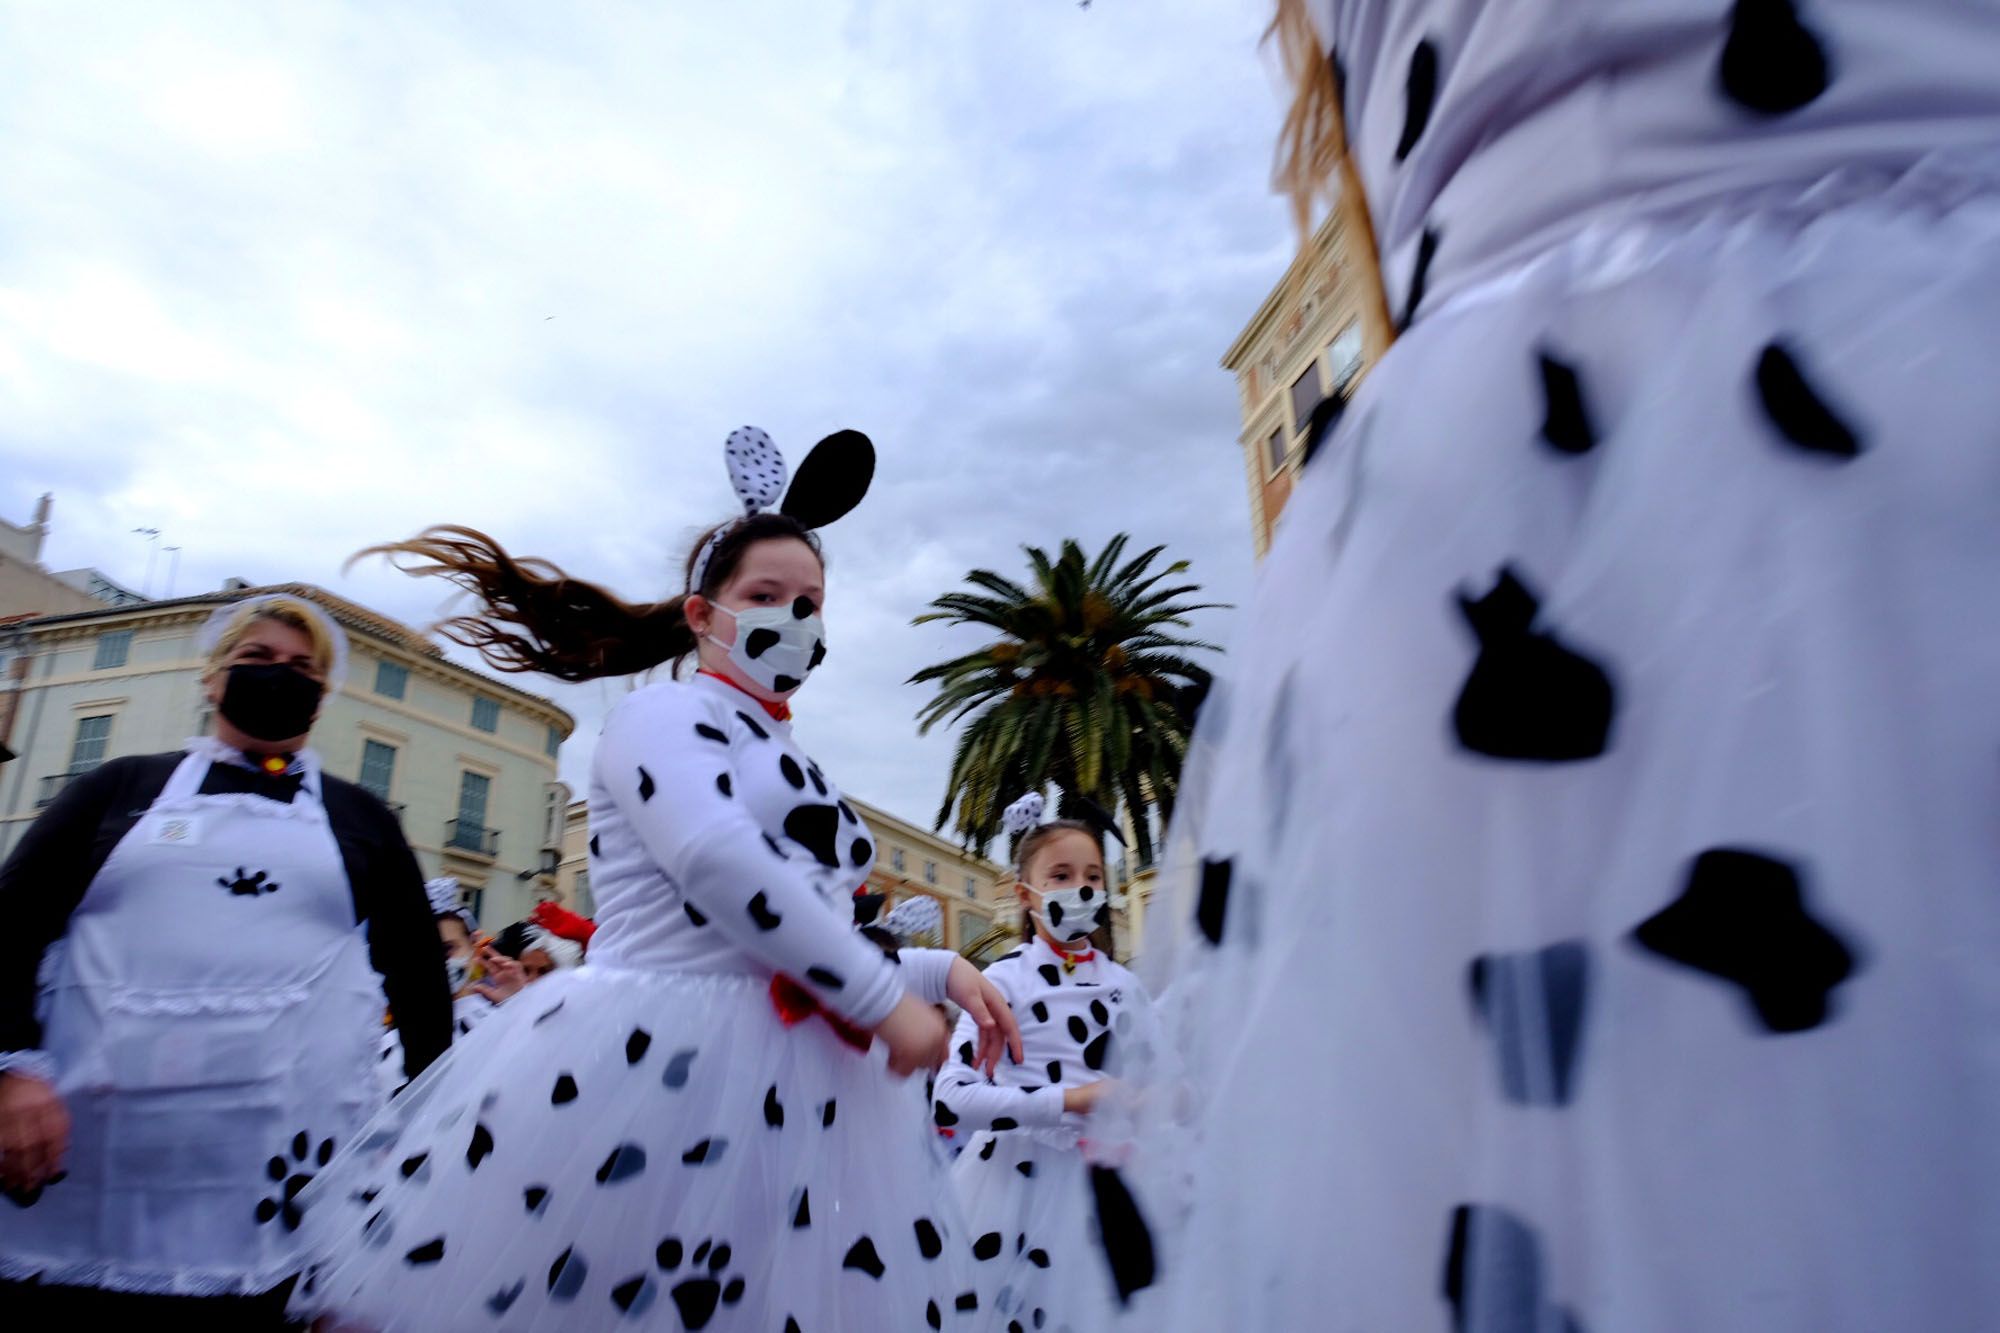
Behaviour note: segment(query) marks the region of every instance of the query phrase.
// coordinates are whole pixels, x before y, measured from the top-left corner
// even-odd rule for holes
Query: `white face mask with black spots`
[[[1084,939],[1100,926],[1099,916],[1108,905],[1108,892],[1101,887],[1086,885],[1078,888],[1037,890],[1041,905],[1033,913],[1037,921],[1048,934],[1058,941],[1073,943]]]
[[[725,646],[710,633],[708,641],[726,649],[730,664],[757,693],[774,700],[784,699],[797,690],[825,656],[825,624],[809,599],[801,597],[788,607],[755,607],[738,611],[716,604],[715,611],[730,615],[737,625],[734,642]]]

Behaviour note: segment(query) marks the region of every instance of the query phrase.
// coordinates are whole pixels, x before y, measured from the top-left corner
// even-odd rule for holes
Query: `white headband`
[[[196,651],[205,660],[212,656],[230,626],[254,608],[278,602],[304,608],[305,613],[319,625],[326,635],[331,648],[331,658],[326,677],[326,687],[329,694],[337,693],[346,680],[348,661],[348,646],[345,634],[332,617],[305,597],[288,593],[274,593],[245,598],[220,607],[210,616],[196,636]]]

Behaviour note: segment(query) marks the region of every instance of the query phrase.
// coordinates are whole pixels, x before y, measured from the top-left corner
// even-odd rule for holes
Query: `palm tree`
[[[1070,539],[1053,562],[1041,548],[1025,547],[1033,577],[1033,590],[989,570],[975,569],[965,577],[973,589],[940,595],[914,624],[937,621],[986,627],[1000,637],[983,647],[916,672],[910,684],[936,682],[937,694],[919,713],[920,732],[973,715],[959,737],[936,828],[952,823],[965,844],[983,854],[1000,830],[1002,812],[1022,793],[1054,786],[1062,793],[1061,813],[1077,813],[1086,800],[1114,819],[1121,809],[1130,814],[1142,863],[1153,859],[1149,812],[1170,816],[1194,712],[1210,683],[1210,673],[1186,654],[1218,648],[1182,635],[1191,613],[1223,605],[1184,600],[1200,591],[1195,583],[1164,584],[1187,571],[1185,560],[1152,569],[1162,545],[1120,563],[1130,538],[1120,533],[1092,560]]]

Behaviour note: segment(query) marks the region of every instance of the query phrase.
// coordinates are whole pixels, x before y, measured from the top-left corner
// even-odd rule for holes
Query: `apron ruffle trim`
[[[0,1051],[0,1073],[13,1073],[35,1078],[52,1085],[57,1078],[56,1066],[53,1056],[42,1050]]]
[[[305,986],[240,991],[212,990],[191,991],[115,990],[106,1003],[109,1010],[127,1014],[186,1016],[205,1014],[244,1014],[273,1012],[294,1007],[311,1000],[313,992]]]
[[[304,1269],[303,1258],[272,1269],[241,1271],[176,1268],[139,1268],[102,1260],[36,1262],[0,1254],[0,1279],[23,1282],[37,1280],[44,1286],[84,1287],[116,1292],[193,1297],[256,1296],[269,1292]]]

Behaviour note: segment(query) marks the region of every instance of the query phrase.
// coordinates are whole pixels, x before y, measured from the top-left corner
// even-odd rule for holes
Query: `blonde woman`
[[[1278,29],[1299,94],[1282,165],[1302,197],[1339,179],[1354,273],[1367,270],[1373,236],[1397,338],[1302,473],[1186,771],[1169,874],[1142,958],[1168,971],[1193,1087],[1146,1103],[1163,1167],[1142,1177],[1153,1242],[1129,1225],[1115,1254],[1148,1333],[1222,1329],[1502,1333],[1842,1333],[1995,1327],[2000,1273],[2000,477],[2000,4],[1981,0],[1285,0]]]
[[[216,733],[174,753],[116,759],[75,780],[36,821],[0,872],[0,901],[15,945],[0,986],[0,1304],[33,1315],[18,1326],[281,1328],[288,1281],[303,1267],[294,1197],[374,1109],[372,1065],[384,990],[397,1017],[411,1077],[449,1045],[450,1006],[441,947],[415,862],[392,814],[359,787],[324,774],[307,741],[322,699],[344,674],[345,639],[328,616],[299,598],[264,596],[223,608],[204,629],[206,696],[216,709]]]

